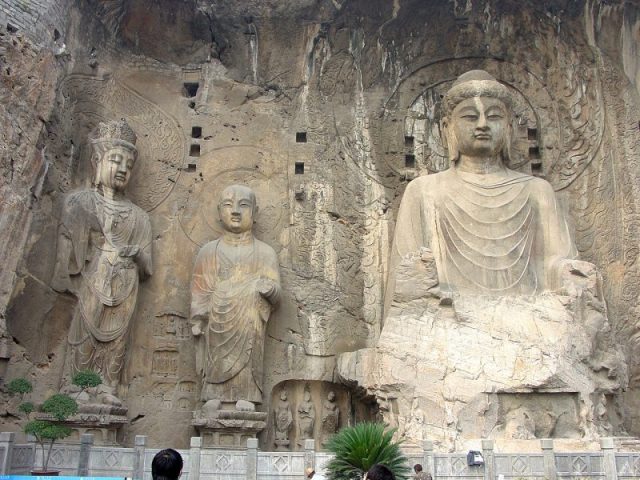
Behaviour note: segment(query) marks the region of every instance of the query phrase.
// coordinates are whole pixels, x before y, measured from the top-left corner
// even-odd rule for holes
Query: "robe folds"
[[[508,295],[534,295],[553,286],[556,265],[559,259],[574,258],[576,253],[570,238],[569,231],[550,184],[544,180],[505,168],[493,173],[479,174],[459,171],[455,166],[443,172],[419,177],[408,184],[398,214],[390,262],[389,278],[385,304],[388,309],[394,293],[396,269],[407,255],[425,252],[435,260],[440,290],[464,293]]]
[[[247,245],[228,245],[221,239],[214,240],[202,247],[195,261],[191,292],[191,318],[193,323],[201,322],[202,333],[197,340],[196,351],[196,367],[203,380],[202,400],[216,399],[227,402],[246,400],[256,403],[262,403],[263,356],[266,325],[274,304],[278,301],[280,290],[280,280],[277,258],[274,249],[262,242],[252,237]],[[259,293],[259,284],[266,279],[273,288],[267,296]]]
[[[105,385],[115,387],[119,382],[125,359],[128,336],[136,305],[139,281],[152,273],[151,250],[152,236],[149,218],[144,211],[126,199],[108,199],[95,190],[84,190],[67,195],[59,227],[59,240],[53,287],[59,291],[69,291],[77,297],[78,301],[68,336],[67,374],[90,368],[100,374]],[[138,253],[134,256],[121,256],[122,250],[130,246],[138,246]]]

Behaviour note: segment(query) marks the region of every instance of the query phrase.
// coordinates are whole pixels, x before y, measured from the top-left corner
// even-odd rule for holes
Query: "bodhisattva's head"
[[[282,390],[280,395],[280,399],[283,401],[286,401],[288,397],[286,390]]]
[[[104,188],[119,192],[123,192],[129,182],[134,164],[137,158],[136,135],[126,121],[123,119],[118,121],[102,122],[92,131],[89,138],[93,148],[92,162],[95,168],[96,173],[94,181],[95,186]]]
[[[224,189],[221,194],[218,206],[218,211],[223,228],[227,231],[234,233],[243,233],[251,230],[254,222],[254,218],[257,213],[258,209],[254,192],[248,187],[241,185],[233,185]]]
[[[442,127],[447,145],[449,160],[454,163],[458,161],[461,155],[477,158],[486,158],[499,156],[504,164],[509,165],[512,133],[511,127],[513,99],[508,89],[484,70],[472,70],[460,76],[446,94],[443,100],[444,113]]]

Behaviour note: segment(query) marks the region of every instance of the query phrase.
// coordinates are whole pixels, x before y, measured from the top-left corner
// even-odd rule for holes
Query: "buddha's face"
[[[225,230],[235,233],[241,233],[249,231],[252,227],[255,208],[255,197],[249,188],[240,186],[234,186],[228,188],[223,191],[218,207],[220,219]]]
[[[501,152],[505,144],[509,126],[509,111],[501,100],[490,97],[473,97],[461,101],[453,110],[450,116],[451,127],[455,136],[460,154],[472,157],[481,157],[494,156]]]
[[[104,153],[98,166],[98,178],[99,184],[117,191],[123,191],[126,187],[130,179],[132,170],[135,162],[135,154],[133,150],[119,145],[115,145],[108,148]]]

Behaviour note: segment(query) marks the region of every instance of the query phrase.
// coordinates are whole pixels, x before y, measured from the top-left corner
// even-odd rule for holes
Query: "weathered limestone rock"
[[[319,448],[322,436],[323,404],[330,390],[336,392],[340,426],[375,417],[377,406],[365,389],[337,384],[336,355],[376,345],[383,328],[385,279],[390,268],[388,255],[401,199],[410,179],[433,175],[451,166],[442,138],[443,96],[460,73],[481,67],[500,80],[517,100],[510,170],[549,181],[555,191],[512,208],[516,220],[526,218],[529,206],[554,204],[562,213],[581,259],[595,264],[603,275],[602,292],[616,346],[629,364],[630,387],[621,394],[603,391],[592,398],[598,425],[612,424],[612,435],[640,432],[639,303],[640,160],[637,34],[640,18],[637,2],[594,2],[483,0],[469,2],[361,0],[253,0],[180,2],[156,0],[62,2],[43,0],[56,14],[33,8],[34,27],[0,35],[0,97],[2,177],[0,213],[1,238],[0,309],[7,321],[6,341],[16,347],[0,360],[0,378],[30,377],[36,387],[35,398],[42,398],[60,382],[76,298],[51,290],[58,222],[65,194],[89,187],[92,149],[86,135],[100,122],[125,117],[138,137],[140,155],[127,190],[128,198],[148,214],[153,230],[154,275],[139,286],[120,398],[126,403],[128,421],[117,437],[131,447],[136,435],[148,435],[151,446],[161,441],[186,449],[194,432],[192,412],[201,408],[201,378],[195,364],[197,338],[191,334],[190,316],[192,261],[201,247],[224,233],[214,218],[220,192],[229,184],[249,185],[261,201],[253,235],[276,251],[282,284],[279,307],[270,314],[264,337],[262,403],[254,407],[267,415],[259,448],[271,449],[275,441],[274,408],[285,385],[294,418],[308,383],[317,416],[313,435]],[[504,429],[503,437],[528,437],[554,431],[573,436],[581,404],[576,393],[547,391],[542,393],[494,393],[486,417]],[[434,291],[408,277],[405,291],[421,290],[451,312],[457,302],[441,288],[439,276],[489,285],[489,274],[458,275],[450,264],[445,271],[432,270],[438,282]],[[550,271],[537,255],[522,253],[519,264],[526,280],[509,294],[524,295],[536,279],[542,293]],[[420,439],[429,405],[415,397],[409,404],[408,437]],[[470,209],[461,187],[447,220],[458,228],[467,224],[461,211]],[[395,389],[377,396],[380,408],[394,411]],[[514,238],[540,245],[532,230],[515,228]],[[211,412],[252,408],[232,401],[205,409]],[[523,196],[544,184],[528,180],[514,186]],[[21,430],[15,415],[0,417],[6,429]],[[19,2],[8,2],[9,16],[25,17]],[[296,424],[289,433],[290,450],[299,449]],[[34,50],[26,37],[35,30],[42,41]],[[562,304],[575,302],[554,287]],[[470,424],[473,412],[462,416],[461,424]],[[420,262],[418,268],[431,269],[436,263]],[[174,421],[157,422],[158,414]]]

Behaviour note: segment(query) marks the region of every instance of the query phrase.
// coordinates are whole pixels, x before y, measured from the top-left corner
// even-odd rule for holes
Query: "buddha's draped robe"
[[[69,290],[77,297],[78,301],[68,336],[69,349],[67,363],[67,374],[86,369],[94,370],[100,374],[105,385],[115,387],[119,382],[124,363],[128,334],[135,309],[140,278],[152,274],[151,250],[152,236],[149,218],[144,211],[126,199],[116,200],[106,198],[95,190],[85,190],[70,194],[66,199],[59,228],[58,253],[53,281],[54,288],[59,291]],[[139,248],[137,260],[132,257],[119,256],[120,248],[136,244]]]
[[[262,403],[263,355],[266,324],[279,295],[280,281],[277,258],[273,248],[252,237],[249,244],[231,245],[220,239],[210,242],[200,249],[195,263],[191,291],[191,318],[205,316],[208,320],[203,327],[203,334],[197,342],[196,362],[198,371],[204,381],[202,394],[203,400],[217,399],[228,402],[246,400],[256,403]],[[271,279],[276,286],[269,301],[258,292],[259,279]]]
[[[553,287],[556,263],[561,259],[575,257],[575,251],[563,216],[559,208],[551,185],[544,180],[504,168],[497,172],[485,174],[462,172],[453,167],[441,173],[419,177],[407,186],[399,210],[391,256],[386,306],[389,307],[395,286],[395,270],[405,255],[429,249],[435,259],[440,289],[454,292],[503,295],[534,294]]]

